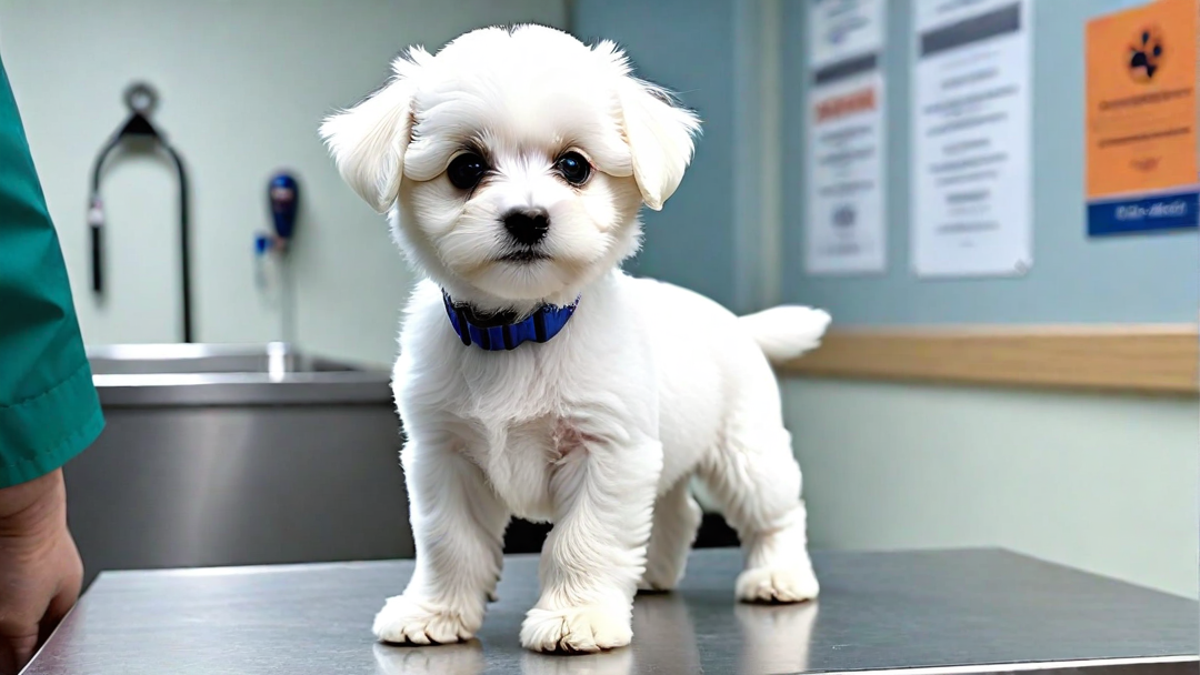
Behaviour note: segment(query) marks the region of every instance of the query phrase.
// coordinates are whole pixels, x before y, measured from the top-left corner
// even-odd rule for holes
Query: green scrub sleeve
[[[60,245],[42,193],[8,77],[0,61],[0,489],[26,482],[58,469],[94,441],[105,425],[83,344]]]

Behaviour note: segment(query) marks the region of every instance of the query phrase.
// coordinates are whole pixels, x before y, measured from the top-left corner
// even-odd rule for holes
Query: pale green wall
[[[875,549],[975,546],[1001,546],[1063,564],[1192,597],[1197,596],[1198,498],[1200,412],[1194,400],[1162,399],[793,379],[784,383],[787,418],[804,471],[813,545],[826,548]]]
[[[63,246],[85,337],[89,343],[178,341],[177,222],[174,174],[169,164],[141,157],[111,162],[103,187],[109,214],[107,271],[110,294],[101,304],[90,294],[85,219],[89,171],[96,152],[127,115],[119,96],[131,80],[145,78],[159,89],[162,100],[155,118],[186,159],[191,172],[197,339],[209,342],[259,342],[282,337],[278,304],[253,286],[253,232],[268,226],[265,185],[272,170],[291,167],[301,181],[302,207],[294,258],[298,341],[307,348],[331,355],[387,363],[394,358],[397,321],[413,277],[390,241],[384,223],[341,182],[316,133],[321,118],[336,107],[351,105],[383,82],[391,59],[413,42],[436,48],[461,32],[483,25],[530,20],[563,27],[567,19],[564,0],[355,0],[351,2],[299,2],[283,0],[164,2],[157,0],[58,0],[54,2],[0,0],[0,50],[23,116],[34,157]]]

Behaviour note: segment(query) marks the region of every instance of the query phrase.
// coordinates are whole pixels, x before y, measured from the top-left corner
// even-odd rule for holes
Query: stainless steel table
[[[517,643],[520,620],[536,596],[536,557],[514,556],[506,559],[499,601],[491,606],[479,639],[463,645],[416,648],[376,646],[369,632],[370,621],[386,596],[403,589],[412,561],[103,573],[28,669],[27,675],[163,675],[180,674],[393,675],[404,673],[455,675],[490,673],[624,675],[628,673],[781,673],[909,670],[910,675],[929,673],[1084,672],[1092,675],[1197,673],[1200,622],[1197,603],[996,550],[875,553],[816,553],[815,560],[824,589],[820,602],[799,606],[748,606],[735,603],[731,592],[741,557],[735,550],[727,549],[694,552],[683,588],[672,594],[640,596],[636,603],[633,647],[591,656],[548,656],[526,653]]]

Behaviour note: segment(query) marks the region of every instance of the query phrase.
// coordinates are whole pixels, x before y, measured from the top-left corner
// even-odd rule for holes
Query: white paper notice
[[[881,71],[885,17],[884,0],[816,0],[809,3],[810,91],[808,110],[808,148],[806,243],[806,271],[811,274],[842,274],[883,272],[886,268],[886,220],[884,216],[885,137],[884,124],[884,83]]]
[[[1032,264],[1031,142],[1032,10],[1031,0],[916,0],[916,39],[912,151],[914,188],[911,217],[911,242],[915,271],[920,276],[999,276],[1024,274]]]

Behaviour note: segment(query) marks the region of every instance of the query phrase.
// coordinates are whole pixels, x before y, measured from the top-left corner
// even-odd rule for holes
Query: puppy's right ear
[[[320,134],[329,149],[343,180],[378,213],[386,213],[397,199],[402,178],[405,152],[410,141],[412,120],[412,100],[415,87],[411,76],[418,66],[414,61],[401,57],[393,64],[396,75],[388,84],[355,106],[327,117],[320,128]]]
[[[693,155],[694,149],[693,137],[700,131],[700,120],[693,112],[675,105],[669,93],[661,88],[625,75],[619,88],[619,98],[625,136],[630,149],[633,172],[645,204],[652,210],[661,210],[665,201],[675,192]]]

